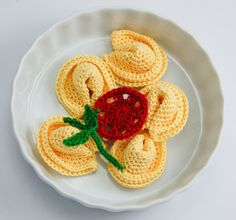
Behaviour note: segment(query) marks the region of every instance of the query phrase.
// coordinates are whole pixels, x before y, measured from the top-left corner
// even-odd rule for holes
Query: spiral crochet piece
[[[117,170],[111,163],[107,165],[109,172],[114,179],[121,185],[128,188],[140,188],[145,186],[149,184],[160,177],[164,170],[165,163],[166,159],[166,143],[164,142],[155,143],[154,141],[145,134],[138,134],[130,140],[126,141],[116,141],[113,145],[110,152],[117,160],[124,164],[125,168],[121,171]]]
[[[95,153],[97,150],[96,146],[92,139],[87,142],[86,144],[80,145],[76,147],[72,147],[68,148],[63,144],[63,140],[78,132],[78,129],[74,128],[63,122],[63,116],[57,116],[48,119],[42,124],[38,132],[37,144],[39,152],[43,160],[51,167],[58,172],[64,175],[73,176],[78,176],[88,174],[95,171],[97,168],[97,163]]]
[[[158,179],[164,171],[166,159],[166,143],[167,139],[179,133],[185,125],[188,117],[188,101],[183,91],[173,84],[159,80],[165,72],[167,67],[167,55],[154,39],[129,30],[112,31],[111,38],[113,52],[106,54],[101,58],[93,55],[78,55],[68,60],[59,70],[56,81],[56,94],[59,101],[71,116],[57,116],[49,118],[39,128],[37,136],[37,146],[41,157],[50,167],[61,174],[69,176],[76,176],[85,175],[96,171],[98,164],[96,158],[97,151],[107,162],[108,172],[117,183],[127,188],[141,188]],[[104,142],[112,146],[109,152]]]
[[[98,133],[103,137],[109,140],[121,140],[129,138],[139,131],[143,126],[146,120],[147,116],[148,108],[148,104],[147,100],[145,96],[139,92],[133,89],[125,87],[119,87],[108,92],[98,99],[94,107],[99,109],[100,113],[98,117],[98,122],[99,126],[98,129]]]
[[[186,123],[188,115],[188,102],[187,98],[182,90],[181,90],[175,85],[171,83],[162,81],[157,81],[154,85],[148,86],[143,88],[140,92],[146,95],[148,102],[149,107],[147,120],[145,126],[149,133],[151,138],[155,141],[162,141],[175,135],[180,132]]]
[[[115,81],[110,69],[104,61],[96,56],[90,55],[79,55],[67,61],[60,70],[57,77],[56,84],[56,92],[58,99],[68,112],[72,116],[76,118],[81,118],[84,112],[84,107],[87,103],[92,107],[99,96],[115,87]]]
[[[110,54],[104,55],[104,59],[111,69],[114,75],[116,82],[121,85],[125,86],[140,87],[148,85],[161,78],[165,71],[167,67],[167,57],[164,51],[160,47],[152,38],[127,30],[121,30],[119,31],[113,31],[111,35],[112,45],[114,51]]]

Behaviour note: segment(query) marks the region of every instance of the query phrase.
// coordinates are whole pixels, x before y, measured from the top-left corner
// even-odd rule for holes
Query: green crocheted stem
[[[94,128],[94,130],[97,130],[98,126],[97,118],[98,116],[99,110],[97,109],[93,110],[89,105],[85,105],[85,111],[83,117],[85,122],[85,126],[89,128],[90,130],[90,128]]]
[[[91,135],[93,138],[100,153],[111,163],[120,170],[124,170],[124,166],[121,165],[118,160],[115,159],[112,155],[107,152],[103,145],[102,141],[96,131],[98,128],[98,123],[97,119],[99,111],[98,109],[93,110],[89,105],[85,106],[84,118],[85,124],[82,124],[81,122],[76,119],[67,117],[63,118],[64,123],[68,123],[72,126],[77,128],[82,131],[80,132],[79,132],[72,136],[64,140],[63,139],[63,144],[68,147],[73,147],[86,143],[89,139]]]
[[[91,134],[95,142],[100,153],[111,163],[120,170],[122,171],[124,168],[124,166],[119,163],[119,161],[106,151],[98,134],[96,133],[98,132],[92,132],[92,134]]]

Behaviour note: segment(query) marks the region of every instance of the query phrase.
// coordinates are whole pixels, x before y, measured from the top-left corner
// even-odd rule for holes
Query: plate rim
[[[156,11],[152,9],[143,8],[135,6],[136,7],[124,6],[110,6],[106,7],[101,6],[97,7],[91,7],[87,10],[81,10],[76,13],[57,22],[37,37],[26,52],[21,59],[18,67],[12,84],[11,107],[10,105],[11,111],[12,125],[13,127],[14,135],[19,145],[23,157],[27,163],[31,165],[40,179],[46,183],[54,189],[61,195],[65,197],[73,200],[81,204],[86,207],[93,208],[97,208],[113,212],[117,212],[131,210],[137,210],[146,208],[155,204],[159,204],[167,201],[171,199],[176,195],[184,191],[191,186],[198,176],[203,173],[215,154],[218,148],[221,137],[224,120],[224,101],[223,92],[219,76],[209,56],[196,39],[190,34],[184,30],[178,25],[174,22],[161,16],[157,15]],[[43,38],[52,30],[63,24],[76,17],[84,14],[102,11],[103,10],[129,10],[135,12],[141,13],[145,13],[156,17],[170,24],[175,26],[182,32],[192,40],[202,51],[208,60],[208,62],[215,74],[216,79],[218,84],[219,93],[221,96],[222,105],[220,110],[221,114],[219,132],[217,137],[216,144],[211,153],[208,157],[207,161],[203,164],[199,170],[195,171],[194,176],[183,186],[173,192],[167,196],[158,199],[153,199],[149,201],[144,204],[131,204],[128,206],[120,208],[112,205],[108,206],[108,205],[94,203],[90,202],[86,202],[79,198],[72,195],[53,183],[51,179],[47,177],[35,163],[28,155],[25,150],[23,141],[18,133],[15,121],[14,110],[14,101],[16,94],[16,82],[20,76],[21,70],[27,57],[35,47],[39,41]]]

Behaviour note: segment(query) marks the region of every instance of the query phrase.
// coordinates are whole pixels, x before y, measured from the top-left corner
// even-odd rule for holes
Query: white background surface
[[[29,219],[59,220],[88,219],[104,220],[109,219],[136,219],[151,219],[200,220],[211,219],[218,220],[223,219],[232,220],[236,219],[236,114],[236,12],[236,2],[232,0],[172,0],[99,0],[95,1],[89,0],[10,0],[0,0],[0,148],[0,220]],[[225,99],[225,122],[218,150],[203,174],[199,177],[189,189],[166,203],[135,212],[111,213],[105,211],[86,208],[75,202],[62,197],[50,187],[41,181],[36,175],[33,170],[24,160],[20,152],[18,144],[13,134],[10,110],[10,105],[12,81],[14,77],[21,58],[30,47],[37,36],[45,31],[56,22],[82,10],[97,6],[134,6],[154,10],[157,14],[173,21],[195,37],[200,44],[208,53],[220,77]]]

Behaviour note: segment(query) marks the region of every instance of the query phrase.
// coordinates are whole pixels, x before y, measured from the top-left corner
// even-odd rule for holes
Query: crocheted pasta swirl
[[[72,116],[76,118],[82,118],[84,111],[84,107],[87,103],[88,105],[93,106],[98,97],[115,87],[115,82],[111,71],[105,62],[101,59],[95,56],[91,55],[79,55],[67,61],[60,70],[57,77],[56,84],[56,92],[58,99],[68,112]]]
[[[164,73],[167,67],[167,58],[165,53],[160,47],[152,38],[127,30],[121,30],[119,31],[115,31],[111,33],[112,46],[114,51],[110,54],[104,55],[104,59],[111,69],[114,75],[116,82],[121,85],[126,86],[139,87],[148,85],[159,79]]]
[[[163,172],[166,158],[166,143],[164,142],[155,143],[154,141],[145,134],[138,134],[131,139],[126,141],[116,141],[113,145],[110,152],[117,160],[124,164],[125,168],[121,171],[117,170],[111,163],[107,165],[109,172],[114,179],[121,185],[128,188],[140,188],[145,186],[149,184],[160,177]]]
[[[63,122],[63,116],[57,116],[48,119],[42,124],[38,132],[38,136],[37,141],[38,149],[41,156],[44,161],[55,170],[64,175],[72,176],[76,176],[88,174],[95,171],[97,168],[97,163],[95,153],[97,150],[96,146],[93,140],[91,139],[86,143],[76,148],[71,147],[70,149],[63,144],[63,140],[77,133],[78,129],[74,128]]]
[[[108,161],[107,165],[108,171],[117,183],[128,188],[141,188],[158,179],[163,174],[166,158],[166,140],[180,132],[186,123],[188,116],[188,101],[183,91],[170,82],[158,81],[166,71],[167,65],[167,56],[160,46],[152,38],[127,30],[112,31],[111,37],[113,52],[105,55],[101,58],[93,55],[80,55],[68,60],[59,71],[56,80],[56,93],[59,101],[72,117],[55,116],[46,120],[39,129],[37,137],[37,144],[39,152],[42,158],[48,165],[61,174],[71,176],[79,176],[94,172],[97,168],[96,152],[98,152]],[[112,145],[109,153],[105,146],[103,140]],[[116,88],[119,85],[125,86]]]
[[[186,123],[188,115],[188,102],[187,98],[182,90],[181,90],[175,85],[171,83],[162,81],[157,81],[154,85],[148,86],[143,88],[140,92],[146,95],[148,102],[149,107],[147,120],[145,126],[149,133],[151,138],[155,141],[162,141],[174,136],[175,135],[180,132]]]

